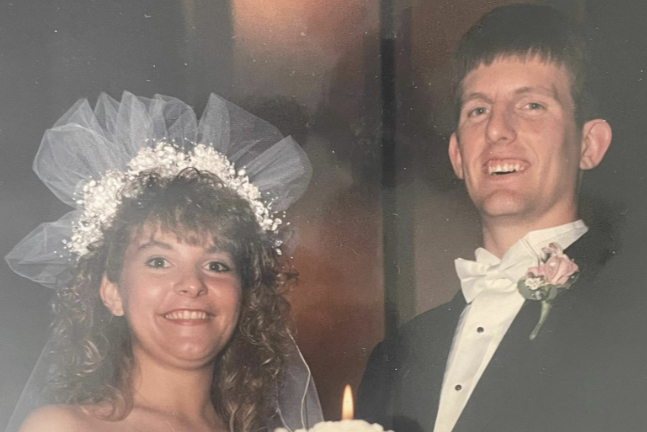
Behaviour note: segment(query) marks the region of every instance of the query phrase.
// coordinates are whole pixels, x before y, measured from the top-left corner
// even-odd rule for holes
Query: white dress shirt
[[[541,249],[556,241],[564,250],[582,236],[588,229],[582,220],[560,226],[531,232],[513,245],[500,259],[481,247],[475,251],[476,262],[459,259],[455,261],[457,273],[461,281],[461,288],[467,304],[458,322],[448,359],[442,386],[438,412],[434,432],[451,432],[459,418],[468,400],[508,329],[525,301],[517,289],[517,281],[525,275],[529,268],[537,265],[542,254]],[[475,273],[484,276],[473,277]]]

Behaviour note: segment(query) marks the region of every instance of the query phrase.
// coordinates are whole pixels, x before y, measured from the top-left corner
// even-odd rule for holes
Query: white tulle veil
[[[87,100],[80,100],[44,135],[33,166],[37,175],[57,197],[74,209],[56,221],[41,224],[18,244],[6,257],[8,264],[17,273],[50,288],[66,282],[66,275],[76,259],[63,242],[71,237],[73,224],[83,212],[75,200],[75,193],[90,180],[98,180],[109,170],[124,170],[141,149],[163,140],[171,142],[178,148],[189,151],[198,144],[205,144],[222,154],[238,169],[244,168],[251,183],[258,188],[273,212],[283,211],[304,193],[311,176],[311,167],[303,150],[290,138],[285,138],[272,125],[215,95],[211,95],[201,118],[198,120],[192,108],[176,98],[157,95],[150,99],[125,92],[119,102],[104,93],[100,96],[94,110]],[[296,344],[281,381],[277,383],[279,409],[268,427],[286,427],[291,430],[310,426],[322,420],[321,409],[310,371]],[[27,414],[36,408],[49,403],[39,395],[49,371],[52,346],[51,341],[46,345],[10,420],[6,432],[16,432]]]

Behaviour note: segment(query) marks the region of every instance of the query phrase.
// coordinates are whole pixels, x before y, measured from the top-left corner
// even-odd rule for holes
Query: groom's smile
[[[487,162],[484,166],[484,171],[489,175],[493,175],[497,176],[506,175],[523,172],[530,166],[526,161],[512,158],[505,158],[503,159],[492,159]]]

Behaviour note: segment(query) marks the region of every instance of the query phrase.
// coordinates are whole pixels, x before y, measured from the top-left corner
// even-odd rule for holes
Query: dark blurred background
[[[450,55],[464,31],[485,12],[509,0],[24,0],[0,0],[0,255],[4,255],[40,222],[56,220],[68,210],[37,178],[30,168],[42,135],[78,98],[87,97],[93,103],[102,90],[118,99],[124,90],[149,97],[156,93],[175,96],[201,110],[211,92],[218,93],[294,136],[309,154],[314,167],[314,179],[305,197],[290,211],[289,218],[300,230],[300,244],[293,258],[302,283],[292,294],[298,341],[313,370],[327,419],[339,419],[343,386],[348,382],[356,389],[370,350],[392,327],[452,297],[457,288],[452,261],[459,256],[470,258],[478,242],[479,225],[461,186],[452,175],[445,149],[453,118],[449,107]],[[595,210],[593,221],[605,220],[625,250],[638,250],[644,240],[647,205],[645,123],[647,115],[647,2],[636,0],[545,0],[587,25],[595,61],[591,71],[602,115],[614,128],[613,145],[602,166],[585,177],[583,195]],[[3,261],[0,265],[0,431],[4,427],[47,337],[50,291],[12,273]]]

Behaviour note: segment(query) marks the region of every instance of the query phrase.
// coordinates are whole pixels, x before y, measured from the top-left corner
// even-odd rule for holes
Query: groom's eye
[[[530,102],[524,106],[524,109],[531,110],[540,110],[544,108],[545,107],[541,104],[536,102]]]
[[[472,109],[468,112],[467,116],[470,117],[476,117],[485,114],[487,111],[488,110],[484,107],[479,107]]]

